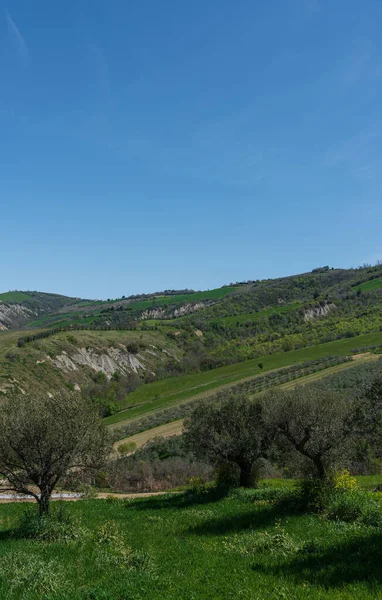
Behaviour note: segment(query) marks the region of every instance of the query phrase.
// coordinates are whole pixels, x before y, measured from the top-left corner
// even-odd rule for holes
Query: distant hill
[[[266,356],[347,339],[352,353],[379,350],[382,344],[382,265],[353,269],[332,269],[324,267],[305,273],[282,278],[242,282],[207,291],[172,290],[103,301],[75,298],[33,291],[11,291],[0,295],[0,391],[7,394],[40,388],[50,393],[65,386],[82,388],[95,385],[99,397],[122,401],[128,390],[136,385],[161,379],[202,372],[252,359],[262,360]],[[105,374],[106,380],[98,390],[97,373]],[[128,382],[123,389],[117,385],[119,374]],[[113,389],[109,394],[107,380]]]
[[[59,295],[33,291],[13,291],[0,294],[0,329],[4,330],[20,328],[43,315],[55,314],[65,307],[70,307],[79,303],[79,299]]]

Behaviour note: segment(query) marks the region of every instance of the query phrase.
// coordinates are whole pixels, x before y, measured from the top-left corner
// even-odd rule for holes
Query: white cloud
[[[27,45],[25,40],[19,29],[9,13],[6,11],[6,17],[8,28],[9,34],[16,49],[19,55],[24,62],[29,62],[29,53]]]

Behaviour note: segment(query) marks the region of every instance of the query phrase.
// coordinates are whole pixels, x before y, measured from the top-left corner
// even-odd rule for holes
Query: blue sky
[[[353,266],[382,259],[381,227],[382,223],[382,3],[378,0],[259,0],[194,0],[190,3],[179,0],[68,0],[0,1],[0,289],[35,289],[88,297],[113,297],[168,288],[212,288],[231,281],[279,276],[309,270],[320,265]]]

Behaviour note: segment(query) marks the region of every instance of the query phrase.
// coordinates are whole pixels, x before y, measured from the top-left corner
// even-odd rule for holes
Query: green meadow
[[[283,306],[275,306],[268,309],[262,310],[252,313],[245,313],[234,316],[216,318],[211,322],[215,322],[229,326],[234,326],[237,324],[242,324],[248,322],[253,322],[262,318],[263,317],[268,317],[274,314],[285,314],[289,312],[297,309],[301,307],[303,303],[298,302]]]
[[[0,294],[0,301],[5,302],[14,302],[18,303],[29,302],[32,298],[26,294],[22,292],[16,291],[7,292],[3,293]]]
[[[265,481],[258,490],[238,490],[225,494],[209,489],[137,499],[86,500],[72,503],[57,503],[52,507],[53,517],[60,520],[60,526],[48,528],[43,536],[29,539],[18,525],[26,510],[31,516],[36,507],[19,504],[9,504],[0,506],[0,597],[5,599],[104,600],[252,600],[375,600],[382,597],[382,533],[378,526],[335,520],[298,510],[287,486]],[[382,507],[379,495],[364,492],[365,502]]]
[[[354,287],[353,289],[362,291],[366,292],[368,291],[372,291],[380,289],[382,289],[382,277],[380,277],[375,279],[364,282]]]

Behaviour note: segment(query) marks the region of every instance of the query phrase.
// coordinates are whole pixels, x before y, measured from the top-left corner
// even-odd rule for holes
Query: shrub
[[[126,348],[129,353],[136,354],[139,352],[139,346],[137,342],[133,341],[126,343]]]
[[[95,551],[95,559],[98,566],[103,568],[107,566],[118,569],[150,570],[152,567],[151,560],[146,552],[133,550],[126,542],[115,523],[109,521],[96,530],[93,540]]]
[[[341,491],[352,491],[358,488],[358,485],[356,479],[350,475],[350,473],[346,468],[338,472],[333,472],[330,476],[330,481],[333,487],[333,489]]]
[[[321,479],[312,477],[308,477],[296,483],[295,490],[295,505],[298,510],[312,512],[321,512],[326,506],[328,499],[329,488],[331,485],[327,479]]]
[[[190,477],[188,481],[189,486],[191,491],[197,493],[203,493],[206,489],[206,485],[204,480],[202,476],[200,475],[198,476]]]
[[[283,556],[287,556],[298,551],[299,547],[290,534],[285,531],[281,526],[281,522],[277,521],[273,532],[271,533],[266,532],[257,534],[253,541],[252,547],[252,551],[263,553],[271,553]]]
[[[14,352],[10,351],[5,354],[5,358],[9,361],[13,363],[16,362],[18,362],[20,358],[18,354]]]
[[[118,452],[123,455],[133,452],[136,450],[137,446],[135,442],[125,442],[127,443],[120,444],[118,447]]]
[[[290,534],[283,529],[280,521],[277,521],[274,528],[273,532],[260,532],[262,533],[252,532],[246,536],[236,534],[224,539],[223,545],[226,550],[240,553],[240,554],[252,557],[255,553],[273,554],[279,557],[286,557],[299,551],[300,547],[295,541]]]
[[[14,532],[15,537],[22,538],[31,538],[38,541],[50,543],[57,542],[65,544],[68,543],[82,542],[86,540],[89,532],[82,525],[80,521],[76,519],[61,505],[58,509],[54,510],[48,515],[41,516],[33,510],[26,510],[21,516],[18,527]]]
[[[335,520],[347,522],[357,522],[363,525],[378,527],[382,527],[382,506],[378,501],[371,497],[370,493],[360,490],[355,489],[351,491],[334,490],[332,494],[330,495],[326,509],[324,513],[327,518],[331,520]]]

